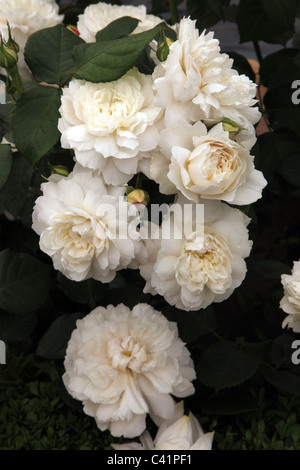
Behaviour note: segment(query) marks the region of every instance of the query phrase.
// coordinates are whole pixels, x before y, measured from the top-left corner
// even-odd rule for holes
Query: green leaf
[[[295,339],[294,337],[286,333],[284,333],[276,338],[273,342],[269,354],[273,365],[277,368],[283,367],[287,367],[291,365],[291,356],[293,351],[292,344]]]
[[[15,252],[9,249],[0,252],[0,307],[8,312],[18,314],[28,313],[40,307],[46,300],[48,294],[50,283],[50,267],[41,262],[29,254]]]
[[[40,340],[37,347],[36,355],[48,359],[62,359],[64,358],[68,342],[71,336],[73,330],[75,329],[77,320],[83,317],[83,313],[75,313],[71,314],[65,314],[56,319]]]
[[[192,342],[196,340],[201,336],[211,333],[216,330],[217,326],[216,316],[213,308],[211,306],[203,310],[197,312],[193,311],[184,312],[173,307],[168,307],[161,309],[162,313],[167,317],[169,321],[177,322],[179,333],[179,335],[184,342],[188,343]]]
[[[17,103],[15,112],[13,118],[13,129],[15,145],[21,153],[30,163],[34,164],[54,146],[59,139],[60,135],[57,126],[59,115],[60,99],[61,91],[56,88],[33,85],[29,90],[25,91]]]
[[[237,389],[238,390],[226,390],[222,391],[212,398],[198,403],[199,407],[207,414],[222,415],[230,415],[243,413],[252,412],[258,409],[258,405],[257,400],[252,397],[248,394]]]
[[[144,283],[137,270],[124,270],[121,272],[117,272],[116,277],[109,283],[107,295],[105,298],[105,303],[113,303],[115,306],[119,303],[123,303],[132,309],[137,303],[149,303],[152,295],[143,293],[143,289]]]
[[[240,344],[224,340],[213,344],[206,349],[202,355],[197,365],[197,377],[199,381],[205,385],[210,387],[217,391],[238,385],[244,382],[252,377],[258,369],[264,349],[263,345],[259,344],[250,344],[248,343]]]
[[[240,35],[241,42],[253,41],[257,41],[261,40],[273,43],[280,43],[285,44],[287,40],[291,35],[294,30],[294,26],[297,10],[298,0],[240,0],[237,16],[237,23]],[[287,32],[291,34],[279,37]]]
[[[126,16],[117,19],[109,24],[101,30],[96,34],[96,41],[99,42],[108,41],[116,39],[123,38],[127,36],[135,30],[138,25],[139,21],[138,19]]]
[[[293,103],[292,98],[293,92],[292,83],[287,83],[268,90],[264,97],[264,103],[269,121],[273,129],[284,128],[290,129],[296,133],[300,134],[300,109],[299,105]]]
[[[28,195],[23,204],[22,207],[18,213],[18,218],[19,218],[25,227],[31,228],[32,226],[32,216],[33,210],[37,196],[35,195]]]
[[[15,105],[13,104],[8,103],[6,104],[0,104],[0,133],[3,134],[7,133],[11,128],[11,115]]]
[[[108,286],[100,282],[93,279],[89,279],[84,281],[78,282],[72,281],[67,278],[60,273],[58,273],[58,279],[61,290],[65,293],[68,298],[73,301],[82,304],[94,304],[102,299],[107,292]]]
[[[262,171],[268,183],[267,188],[273,192],[279,194],[286,196],[286,194],[291,192],[291,187],[281,176],[281,172],[285,165],[284,162],[291,156],[299,153],[300,138],[291,132],[278,130],[274,132],[264,134],[258,137],[258,141],[256,147],[258,151],[256,155],[255,162],[256,168]]]
[[[298,372],[299,366],[290,367],[290,369],[278,370],[271,366],[266,364],[262,366],[262,373],[266,380],[280,391],[293,395],[300,396],[300,376]]]
[[[162,26],[158,25],[154,28],[144,32],[123,38],[99,43],[84,44],[77,46],[73,49],[76,71],[76,76],[91,82],[107,82],[116,80],[121,77],[134,66],[139,56],[149,42],[157,36]]]
[[[51,84],[63,84],[66,79],[74,73],[74,63],[72,55],[72,50],[74,46],[84,43],[82,39],[68,29],[64,25],[60,24],[53,27],[41,30],[34,33],[28,38],[25,49],[25,59],[35,78],[39,82],[45,82]]]
[[[26,203],[33,170],[32,166],[19,154],[14,154],[10,173],[6,183],[0,191],[0,210],[6,210],[11,213],[14,217],[18,217],[21,210]]]
[[[191,16],[192,18],[197,20],[197,25],[200,31],[207,27],[212,26],[221,20],[225,20],[229,9],[230,0],[187,0],[187,14]]]
[[[12,154],[10,147],[10,145],[2,144],[0,146],[0,190],[3,187],[8,179],[11,170],[12,164],[13,159]]]
[[[297,9],[299,5],[299,0],[262,0],[262,4],[265,12],[267,12],[268,18],[275,24],[279,25],[283,32],[284,31],[290,30],[293,31],[294,29],[294,25],[295,19],[297,15]]]
[[[3,341],[8,342],[16,342],[21,341],[31,335],[37,325],[38,320],[37,313],[33,312],[26,314],[21,315],[17,315],[10,313],[2,311],[0,314],[0,337]]]
[[[290,93],[289,100],[290,102],[292,91],[291,85],[294,80],[299,79],[300,73],[300,67],[295,65],[295,61],[299,52],[295,49],[286,48],[278,51],[272,54],[267,55],[263,60],[260,67],[260,78],[263,85],[269,89],[288,84],[290,88]]]
[[[293,154],[289,154],[285,159],[281,161],[278,167],[278,171],[283,178],[289,183],[295,186],[300,187],[300,152],[298,148]]]
[[[280,281],[281,274],[285,274],[290,273],[291,269],[292,268],[288,265],[284,263],[273,260],[263,260],[256,262],[253,267],[253,269],[256,273],[262,277],[275,280]]]

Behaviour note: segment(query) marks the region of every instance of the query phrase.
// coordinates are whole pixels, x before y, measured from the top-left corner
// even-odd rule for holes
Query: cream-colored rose
[[[154,441],[153,441],[149,432],[146,430],[140,438],[141,444],[137,443],[113,444],[113,448],[116,450],[211,450],[214,432],[204,433],[198,421],[192,413],[190,412],[188,416],[184,415],[183,402],[176,403],[174,415],[168,420],[164,420],[160,425]]]
[[[199,122],[193,125],[189,124],[185,121],[180,121],[176,127],[162,130],[159,143],[162,153],[156,151],[153,155],[150,165],[150,176],[160,184],[160,191],[165,194],[181,192],[186,198],[198,202],[200,198],[213,199],[218,199],[238,205],[246,205],[254,202],[261,197],[263,189],[267,183],[261,172],[254,168],[253,158],[249,151],[230,138],[228,132],[224,131],[222,123],[215,126],[209,131],[203,123]]]
[[[160,114],[160,109],[154,106],[154,97],[152,87],[152,78],[141,73],[134,67],[121,78],[116,81],[104,83],[93,83],[80,80],[72,80],[68,88],[63,89],[62,103],[60,109],[61,117],[58,123],[58,128],[62,134],[61,143],[64,148],[74,148],[76,159],[82,166],[96,170],[100,170],[106,183],[115,185],[127,183],[137,171],[138,162],[143,157],[143,153],[154,149],[157,145],[159,135],[156,122]]]
[[[60,271],[71,280],[80,281],[90,278],[106,283],[111,281],[115,276],[117,271],[126,267],[130,264],[139,248],[138,241],[139,237],[136,227],[138,223],[138,216],[135,206],[118,197],[124,192],[124,188],[112,188],[106,187],[101,177],[94,172],[83,168],[77,164],[71,174],[67,177],[52,175],[48,182],[42,184],[43,195],[37,199],[33,213],[33,228],[40,236],[40,249],[53,258],[54,268]]]
[[[63,15],[58,15],[59,9],[57,3],[53,0],[0,0],[0,32],[6,40],[8,36],[7,20],[11,27],[13,37],[19,45],[20,48],[18,66],[23,78],[27,78],[30,77],[30,73],[24,59],[24,49],[27,40],[30,35],[39,30],[49,27],[55,26],[63,21]]]
[[[140,272],[146,281],[146,290],[163,296],[169,304],[174,305],[180,309],[190,311],[205,308],[213,302],[221,302],[229,297],[235,289],[242,283],[247,271],[244,259],[249,256],[252,244],[249,240],[247,226],[249,219],[240,211],[218,201],[201,200],[204,205],[204,222],[197,225],[187,224],[182,232],[182,237],[174,236],[175,228],[172,233],[172,226],[181,225],[176,219],[176,211],[172,212],[173,205],[170,209],[170,216],[164,219],[161,226],[162,234],[166,227],[171,227],[170,239],[161,237],[159,244],[154,245],[149,241],[147,262],[141,267]],[[190,206],[191,202],[181,198],[180,205],[186,204]]]
[[[226,117],[236,122],[245,129],[238,139],[251,147],[255,141],[254,137],[253,126],[260,118],[260,113],[257,107],[253,107],[257,102],[255,98],[256,90],[256,85],[244,75],[239,75],[237,71],[232,68],[233,62],[227,54],[220,53],[219,41],[213,37],[213,32],[199,34],[195,26],[196,22],[188,18],[180,20],[178,38],[170,47],[170,52],[166,60],[155,68],[153,75],[156,94],[155,104],[165,109],[165,120],[166,126],[175,126],[179,118],[191,122],[202,121],[208,125],[219,122]]]
[[[295,261],[292,270],[291,275],[283,274],[281,277],[281,281],[284,288],[284,296],[280,302],[280,306],[284,312],[286,312],[288,315],[284,320],[282,324],[283,328],[287,327],[293,329],[294,332],[299,333],[300,331],[300,261]]]
[[[196,377],[190,354],[178,335],[176,324],[167,320],[162,314],[146,304],[138,304],[131,310],[121,303],[115,307],[110,305],[106,308],[98,307],[83,319],[78,321],[69,342],[64,363],[66,371],[63,377],[66,388],[73,397],[83,402],[85,413],[95,418],[100,431],[109,429],[114,436],[134,437],[140,435],[145,429],[145,419],[148,412],[153,419],[168,419],[173,415],[175,406],[172,396],[185,397],[195,392],[191,381]]]
[[[121,17],[128,16],[138,19],[140,21],[133,33],[139,33],[151,29],[161,22],[163,20],[156,16],[147,14],[145,5],[134,6],[128,5],[112,5],[108,3],[99,2],[98,4],[89,5],[78,18],[77,28],[82,38],[87,42],[95,42],[96,35],[98,31],[106,27],[110,23]]]

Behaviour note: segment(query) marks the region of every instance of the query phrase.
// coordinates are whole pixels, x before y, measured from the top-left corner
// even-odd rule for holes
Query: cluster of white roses
[[[242,282],[246,273],[245,259],[251,250],[247,227],[249,220],[241,211],[228,205],[248,205],[259,199],[266,182],[261,172],[255,169],[250,150],[255,142],[255,125],[260,117],[255,98],[256,86],[245,76],[237,73],[229,56],[220,52],[219,41],[210,33],[199,34],[194,21],[186,17],[176,26],[177,38],[171,45],[167,59],[163,63],[156,59],[153,75],[145,75],[134,67],[118,80],[107,83],[94,83],[74,78],[63,91],[58,125],[62,147],[75,151],[75,167],[68,177],[53,175],[41,187],[43,194],[37,199],[33,214],[33,228],[40,236],[40,248],[53,258],[54,267],[70,279],[77,281],[93,278],[104,283],[112,281],[117,271],[129,267],[138,268],[146,281],[145,292],[162,295],[169,304],[183,310],[198,310],[212,303],[224,301]],[[204,434],[193,415],[183,416],[182,404],[176,405],[171,395],[184,398],[194,392],[192,383],[195,373],[190,355],[183,342],[178,338],[177,327],[149,305],[139,304],[131,311],[121,303],[116,307],[99,307],[77,323],[66,352],[64,382],[71,396],[83,401],[85,413],[94,417],[100,430],[109,429],[113,435],[131,437],[139,435],[144,431],[147,412],[160,428],[154,442],[147,433],[142,436],[141,445],[133,442],[128,449],[211,449],[212,434]],[[143,235],[138,207],[124,197],[126,185],[139,171],[157,183],[162,194],[176,194],[175,205],[204,205],[204,221],[192,223],[180,238],[163,239],[159,235],[167,224],[181,224],[172,206],[157,231],[158,237],[152,240]],[[8,6],[6,0],[0,0],[0,17],[10,20],[13,32],[28,35],[35,30],[56,24],[62,20],[54,0],[12,0]],[[77,28],[84,41],[93,42],[97,32],[119,17],[130,16],[140,19],[139,25],[133,34],[149,29],[161,22],[160,18],[146,14],[145,6],[135,7],[100,4],[88,6],[78,21]]]
[[[198,310],[214,302],[222,302],[242,283],[246,273],[244,258],[249,255],[251,247],[246,226],[250,221],[241,211],[230,207],[222,201],[238,205],[250,204],[259,199],[266,182],[262,174],[254,168],[253,159],[249,151],[255,140],[254,125],[261,116],[255,104],[255,85],[246,77],[238,74],[232,67],[232,60],[220,51],[219,43],[211,34],[199,33],[191,19],[184,17],[176,27],[178,38],[170,47],[169,54],[165,62],[158,62],[152,75],[144,75],[134,67],[118,80],[106,83],[96,83],[75,79],[63,90],[58,127],[61,133],[61,147],[74,150],[76,162],[74,171],[66,178],[53,178],[42,186],[44,196],[37,201],[34,213],[34,228],[41,237],[41,248],[53,258],[55,267],[73,280],[82,280],[90,277],[110,283],[115,272],[128,266],[138,267],[146,282],[145,291],[162,295],[172,305],[184,310]],[[134,240],[112,240],[109,224],[120,225],[120,218],[101,215],[100,204],[118,197],[124,186],[140,171],[158,183],[161,194],[176,194],[176,205],[204,205],[204,229],[195,223],[179,240],[144,240],[137,227]],[[140,26],[134,33],[157,24],[160,19],[146,14],[145,7],[120,7],[102,3],[89,6],[79,18],[77,28],[86,40],[95,41],[95,33],[117,17],[131,14],[140,19]],[[123,202],[124,208],[114,213],[134,212],[129,203]],[[162,224],[170,224],[172,208]]]

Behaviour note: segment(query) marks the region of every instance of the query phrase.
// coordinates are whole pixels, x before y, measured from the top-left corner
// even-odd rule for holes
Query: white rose
[[[157,145],[159,134],[155,124],[160,115],[160,109],[154,106],[154,97],[152,87],[152,78],[141,73],[134,67],[121,78],[116,81],[105,83],[93,83],[82,80],[72,80],[67,88],[63,89],[62,103],[60,109],[61,117],[58,123],[58,128],[62,134],[61,143],[64,148],[74,148],[76,159],[82,166],[96,170],[100,170],[106,183],[116,185],[128,182],[137,171],[138,161],[143,157],[143,153],[154,149]]]
[[[193,125],[189,124],[185,121],[179,121],[177,127],[164,129],[161,133],[159,143],[162,153],[155,152],[150,163],[150,176],[160,184],[160,191],[165,194],[181,192],[186,198],[198,202],[200,198],[213,199],[219,199],[237,205],[245,205],[253,203],[262,196],[262,190],[267,183],[261,172],[254,168],[253,158],[247,150],[229,137],[229,133],[223,129],[222,122],[208,131],[205,125],[199,121]]]
[[[174,414],[174,401],[170,394],[181,397],[195,393],[191,381],[196,377],[190,354],[178,336],[176,324],[167,320],[162,314],[146,304],[138,304],[131,310],[122,304],[115,307],[110,305],[106,308],[98,307],[77,323],[69,342],[64,363],[66,371],[63,378],[67,390],[75,398],[83,402],[85,413],[95,418],[98,426],[102,430],[109,429],[114,436],[134,437],[141,434],[145,428],[145,419],[148,412],[153,419],[168,419]]]
[[[283,320],[282,326],[284,329],[287,325],[289,329],[292,328],[294,332],[299,333],[300,331],[300,260],[294,262],[292,271],[291,275],[283,274],[281,277],[281,281],[284,288],[284,296],[280,302],[280,306],[284,312],[288,313],[288,316]]]
[[[188,416],[184,415],[183,402],[176,403],[174,415],[168,420],[164,420],[159,427],[155,439],[152,440],[150,433],[146,430],[140,438],[141,444],[137,443],[114,444],[112,445],[115,450],[211,450],[214,433],[212,432],[204,434],[204,433],[198,421],[192,413],[190,412]]]
[[[138,247],[138,240],[139,236],[136,230],[138,220],[136,208],[123,199],[118,197],[116,188],[111,189],[106,187],[101,177],[91,171],[76,165],[73,172],[67,177],[63,177],[56,175],[51,176],[48,182],[41,185],[43,195],[37,199],[33,213],[33,228],[40,236],[40,249],[53,258],[54,268],[60,271],[68,278],[77,281],[92,278],[107,283],[115,277],[116,271],[127,267],[134,257]],[[124,188],[120,188],[119,193],[124,192]]]
[[[146,287],[150,292],[149,283],[154,292],[163,296],[169,304],[183,310],[198,310],[206,307],[213,302],[221,302],[227,299],[242,282],[245,277],[247,269],[244,259],[250,254],[252,243],[248,238],[248,231],[246,227],[250,220],[240,211],[218,201],[201,200],[204,205],[204,226],[189,224],[185,225],[181,238],[171,233],[170,239],[165,239],[161,236],[160,244],[149,248],[151,253],[146,264],[141,268],[140,272],[147,282]],[[181,224],[172,211],[174,206],[170,206],[171,215],[163,220],[161,227],[162,233],[165,228],[171,226],[174,220],[175,227]],[[192,204],[187,199],[179,204]]]
[[[239,139],[253,146],[253,125],[260,119],[260,113],[257,107],[253,107],[256,103],[255,97],[256,91],[256,85],[244,75],[240,75],[232,67],[233,62],[227,54],[221,54],[218,40],[214,39],[212,32],[205,34],[205,30],[200,36],[195,26],[196,22],[188,18],[180,20],[178,38],[170,47],[170,52],[165,62],[156,66],[153,75],[156,94],[155,104],[165,109],[165,121],[167,126],[175,126],[179,117],[190,122],[202,121],[208,125],[219,122],[226,117],[236,122],[245,129]]]
[[[16,41],[20,48],[18,66],[23,78],[30,77],[30,73],[24,59],[24,48],[27,40],[30,35],[39,30],[57,25],[63,21],[63,15],[58,15],[59,8],[54,0],[0,0],[0,32],[6,40],[8,36],[7,20],[11,27],[13,37]]]
[[[78,19],[77,28],[82,38],[87,42],[95,42],[96,35],[98,31],[103,29],[110,23],[121,17],[128,16],[138,19],[140,21],[137,27],[134,31],[134,33],[139,33],[151,29],[161,22],[162,22],[162,19],[153,15],[146,14],[146,7],[143,5],[138,6],[122,5],[122,6],[99,2],[98,4],[90,5],[85,9],[83,14],[79,15]]]

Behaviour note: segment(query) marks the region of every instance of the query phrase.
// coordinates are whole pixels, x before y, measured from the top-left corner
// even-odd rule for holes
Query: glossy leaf
[[[15,112],[13,118],[13,129],[15,145],[23,156],[31,163],[34,164],[56,144],[60,136],[57,126],[59,116],[60,98],[61,92],[58,88],[35,85],[32,85],[21,97],[17,103]]]
[[[0,253],[0,307],[10,313],[20,314],[30,312],[40,307],[45,301],[47,297],[49,289],[50,273],[50,267],[29,254],[23,253],[19,253],[6,249]]]
[[[51,84],[61,84],[74,73],[74,61],[72,55],[72,50],[74,46],[84,43],[82,39],[68,29],[64,25],[60,24],[50,28],[43,29],[32,34],[28,39],[25,49],[25,59],[35,78],[39,82],[45,82]]]

